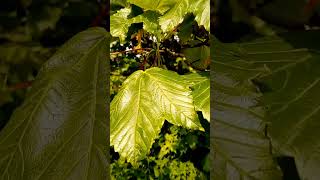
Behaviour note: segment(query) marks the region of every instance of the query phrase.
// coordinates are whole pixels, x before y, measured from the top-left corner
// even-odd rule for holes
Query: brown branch
[[[109,54],[114,55],[123,54],[128,52],[143,51],[150,51],[153,49],[151,48],[139,48],[135,49],[132,49],[121,51],[112,52]]]
[[[153,50],[152,48],[140,48],[138,49],[133,49],[121,51],[112,52],[109,54],[114,55],[123,54],[129,52],[141,51],[145,51],[145,52]],[[173,52],[167,49],[168,50],[159,50],[160,53],[167,52],[168,52],[174,55],[180,56],[184,56],[184,54]]]
[[[31,86],[33,82],[34,81],[27,81],[25,82],[21,82],[8,87],[9,92],[10,91],[14,91],[22,89],[27,89],[25,88],[31,87]]]

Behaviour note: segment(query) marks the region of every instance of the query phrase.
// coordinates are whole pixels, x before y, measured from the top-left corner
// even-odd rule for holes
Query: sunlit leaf
[[[158,23],[158,20],[159,14],[155,12],[149,11],[146,12],[142,14],[132,18],[128,18],[128,16],[131,12],[131,8],[123,8],[116,13],[110,17],[110,31],[112,36],[115,37],[119,37],[122,42],[126,39],[129,28],[132,24],[137,23],[143,23],[143,26],[144,30],[153,34],[160,38],[161,38],[161,32],[160,27]]]
[[[158,11],[162,14],[166,12],[167,10],[171,8],[172,4],[173,6],[175,2],[175,0],[129,0],[127,1],[138,6],[146,10],[149,10]]]
[[[208,0],[192,1],[194,0],[175,0],[175,2],[174,6],[167,11],[164,15],[159,18],[159,23],[161,27],[164,32],[168,32],[174,30],[179,24],[183,22],[185,15],[189,13],[193,13],[195,15],[195,19],[198,23],[200,25],[204,25],[204,26],[209,32],[210,28],[210,1]]]
[[[137,161],[141,159],[147,155],[165,120],[167,120],[173,124],[193,129],[203,130],[196,113],[189,83],[186,82],[183,77],[179,76],[177,73],[158,68],[151,68],[145,71],[140,70],[131,75],[124,83],[122,88],[112,101],[111,104],[110,118],[111,126],[111,144],[119,154],[130,162],[135,165]]]
[[[201,111],[205,119],[210,122],[210,78],[209,73],[206,72],[201,74],[196,73],[188,74],[190,75],[186,75],[183,77],[187,79],[186,80],[194,84],[192,86],[193,92],[192,90],[192,95],[194,99],[194,103],[197,111]]]

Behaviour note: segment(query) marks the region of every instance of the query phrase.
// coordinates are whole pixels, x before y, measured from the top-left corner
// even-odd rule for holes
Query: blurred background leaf
[[[106,15],[104,11],[106,7],[106,1],[102,0],[93,1],[89,0],[50,0],[46,1],[38,0],[2,0],[0,8],[0,101],[0,129],[6,124],[12,112],[23,100],[26,92],[32,84],[33,80],[37,74],[40,67],[63,43],[77,33],[91,26],[106,26],[108,18],[100,18],[101,14]],[[95,22],[98,18],[99,22]]]

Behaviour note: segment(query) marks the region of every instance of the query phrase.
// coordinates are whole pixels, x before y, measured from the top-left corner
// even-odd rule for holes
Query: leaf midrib
[[[56,157],[59,153],[65,146],[75,135],[79,133],[82,128],[88,123],[90,122],[88,121],[87,121],[82,125],[84,126],[80,126],[79,130],[75,131],[77,132],[73,134],[56,152],[51,160],[50,159],[48,164],[47,162],[47,166],[42,170],[40,174],[36,180],[39,180],[46,171]],[[86,54],[82,57],[81,57],[79,61],[70,67],[71,68],[61,72],[61,74],[63,74],[67,72],[74,67],[78,65],[79,63],[83,61],[83,59],[87,58],[87,57],[90,53],[94,49],[101,43],[104,42],[105,38],[106,37],[102,38],[95,44],[95,45],[90,48]],[[51,79],[53,82],[53,79],[57,79],[58,76],[54,76],[56,77]],[[51,82],[49,85],[52,84]],[[89,163],[90,165],[90,162]]]
[[[165,92],[164,94],[162,87],[161,89],[159,85],[158,86],[159,88],[162,93],[170,103],[172,105],[176,107],[177,108],[176,104],[172,102],[173,101],[169,98],[168,97],[166,94]],[[159,79],[150,74],[146,73],[144,74],[146,74],[153,79],[155,79],[155,82],[158,82],[159,81]],[[188,119],[188,116],[183,112],[185,111],[181,111],[178,107],[180,113],[183,114],[186,119]],[[190,121],[198,127],[198,125],[196,124],[191,120]],[[184,122],[180,121],[181,124],[184,124],[182,123]],[[160,83],[156,83],[158,84]]]
[[[11,164],[13,158],[13,153],[14,155],[17,151],[17,149],[21,150],[21,142],[24,137],[26,132],[30,125],[32,121],[31,120],[36,112],[39,110],[39,107],[42,103],[45,97],[47,97],[47,94],[42,93],[38,102],[35,106],[27,119],[23,120],[22,123],[17,126],[4,138],[2,142],[3,142],[19,127],[27,120],[28,121],[27,124],[24,129],[21,136],[15,146],[19,146],[11,153],[12,155],[12,156],[7,164],[5,172],[6,172],[8,168]],[[83,56],[79,61],[71,66],[70,69],[62,70],[64,71],[59,71],[56,76],[55,76],[48,78],[48,82],[46,87],[42,91],[44,92],[48,92],[51,88],[52,90],[53,81],[60,78],[64,74],[72,69],[72,67],[76,66],[85,58],[86,58],[89,53],[99,44],[105,40],[105,37],[100,40],[92,47],[89,49],[88,53]],[[48,163],[46,167],[40,174],[36,179],[39,179],[43,174],[51,163]],[[24,163],[22,163],[22,176],[24,173]],[[56,152],[53,159],[55,158],[57,153]],[[36,91],[39,92],[42,90],[40,90]],[[23,157],[23,154],[20,155]],[[48,161],[51,162],[52,160]],[[22,158],[23,160],[25,159],[23,158]]]

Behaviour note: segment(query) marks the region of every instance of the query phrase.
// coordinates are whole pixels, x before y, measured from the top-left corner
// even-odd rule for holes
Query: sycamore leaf
[[[119,37],[121,41],[124,41],[127,35],[128,30],[132,23],[132,22],[128,20],[128,17],[131,12],[131,8],[124,8],[122,9],[121,9],[111,16],[110,17],[110,34],[114,37]]]
[[[162,15],[164,13],[174,5],[175,1],[176,0],[129,0],[127,1],[138,6],[144,9],[145,10],[159,11]]]
[[[319,121],[320,117],[320,101],[319,97],[320,87],[320,55],[319,51],[311,51],[307,49],[296,49],[292,46],[285,51],[276,49],[271,51],[267,49],[268,53],[285,53],[288,60],[285,66],[277,71],[273,71],[266,76],[260,78],[261,82],[271,90],[263,96],[263,103],[269,107],[267,116],[271,123],[269,130],[272,142],[278,154],[294,157],[297,169],[301,179],[315,180],[319,179],[320,173],[317,169],[320,169],[320,155],[319,150],[320,142],[319,138],[320,134],[319,131],[320,125]],[[300,37],[305,40],[299,42],[295,41],[296,37],[291,38],[287,36],[289,42],[300,47],[305,47],[309,44],[314,45],[319,45],[320,34],[313,34],[312,40],[308,42],[306,38]],[[299,56],[292,56],[289,51],[301,52]],[[284,59],[270,59],[275,64]],[[279,45],[286,42],[273,42]]]
[[[159,23],[161,27],[164,32],[168,32],[174,30],[174,28],[183,22],[185,16],[188,12],[189,6],[189,0],[175,0],[175,2],[174,6],[167,11],[164,15],[160,17],[159,22]]]
[[[154,97],[166,120],[167,120],[171,123],[179,126],[183,126],[187,128],[204,130],[199,122],[193,103],[192,92],[190,88],[190,84],[185,81],[183,77],[174,72],[165,70],[158,68],[153,68],[146,72],[151,81],[149,85],[149,91],[153,92],[153,97]]]
[[[153,95],[148,90],[146,85],[149,83],[144,72],[142,71],[138,71],[133,74],[124,82],[123,87],[111,102],[110,117],[110,121],[111,133],[110,137],[111,141],[111,145],[114,145],[115,151],[119,152],[122,157],[126,158],[129,162],[133,162],[133,164],[147,154],[152,145],[153,141],[157,137],[164,122],[161,112],[154,101],[149,98]]]
[[[177,73],[158,68],[151,68],[145,71],[140,70],[131,75],[124,83],[120,91],[111,102],[110,123],[111,121],[111,133],[110,137],[111,144],[120,155],[125,158],[134,165],[139,160],[148,154],[153,142],[158,135],[165,120],[167,120],[173,124],[186,127],[187,128],[203,130],[198,118],[193,104],[193,100],[189,84],[180,76]]]
[[[195,106],[197,111],[201,111],[203,115],[204,118],[209,122],[210,122],[210,80],[209,73],[207,72],[205,72],[201,74],[196,73],[188,74],[190,75],[185,75],[184,78],[189,82],[193,84],[191,87],[193,88],[192,94],[194,101]]]
[[[162,32],[158,22],[159,14],[153,11],[146,11],[146,12],[131,19],[131,22],[134,23],[143,23],[143,29],[148,32],[152,34],[157,36],[160,40],[162,37]]]
[[[127,18],[131,12],[131,8],[128,7],[121,9],[114,14],[110,18],[110,25],[111,35],[114,37],[119,37],[120,41],[124,41],[129,28],[133,23],[143,23],[143,27],[146,31],[156,35],[160,40],[164,33],[174,30],[180,23],[182,23],[185,17],[188,13],[192,13],[195,15],[195,19],[200,26],[204,26],[206,30],[210,29],[210,0],[191,1],[193,0],[175,0],[173,1],[165,0],[145,1],[135,0],[129,0],[128,2],[139,6],[146,11],[142,14],[132,18]]]
[[[201,70],[207,69],[210,64],[210,47],[208,46],[202,46],[198,47],[186,48],[183,50],[184,55],[186,56],[186,60],[193,68]]]
[[[199,26],[203,25],[206,30],[210,31],[210,0],[201,0],[197,1],[189,0],[157,0],[153,1],[137,0],[129,0],[129,2],[138,6],[146,10],[157,11],[164,15],[159,17],[159,22],[163,31],[166,32],[172,31],[175,27],[182,23],[186,14],[191,13],[195,14],[195,19],[199,25]]]
[[[276,153],[281,156],[293,156],[301,179],[318,179],[320,174],[318,173],[320,156],[318,152],[318,148],[320,143],[318,139],[318,131],[319,125],[318,120],[320,115],[319,110],[319,102],[318,93],[320,89],[319,82],[320,73],[319,54],[318,50],[309,50],[303,47],[314,48],[320,47],[317,42],[320,38],[319,34],[310,31],[303,35],[303,38],[299,33],[299,37],[288,34],[283,34],[279,37],[270,37],[257,39],[249,42],[229,44],[222,44],[217,41],[214,45],[216,49],[214,58],[223,59],[219,62],[215,62],[215,71],[219,69],[237,81],[236,85],[245,83],[243,76],[244,75],[259,85],[260,90],[265,93],[260,98],[260,104],[269,107],[265,118],[271,122],[267,132],[271,139],[272,144]],[[312,34],[311,38],[308,37]]]
[[[211,175],[212,179],[232,180],[237,179],[257,179],[262,180],[277,179],[281,179],[281,174],[272,156],[270,141],[265,134],[266,122],[264,119],[264,111],[259,104],[260,93],[256,92],[255,88],[250,80],[260,74],[266,73],[265,71],[256,60],[258,54],[246,52],[245,50],[236,44],[224,44],[213,38],[211,54],[213,60],[210,80],[213,87],[211,90],[211,116],[213,119],[211,122],[211,143],[213,147],[213,151],[211,155],[212,167],[212,171]]]
[[[189,11],[195,15],[195,19],[199,26],[204,26],[204,28],[208,31],[210,31],[210,1],[208,0],[199,0],[195,1],[191,1],[194,2],[192,6]]]
[[[195,19],[198,23],[199,25],[203,25],[206,29],[208,32],[210,29],[210,1],[208,0],[201,0],[197,1],[191,0],[174,0],[175,4],[162,16],[159,19],[159,23],[161,27],[164,32],[168,32],[174,30],[179,24],[183,22],[185,15],[189,13],[193,13],[195,15]]]
[[[110,32],[113,37],[119,37],[121,42],[125,41],[130,26],[135,23],[143,23],[143,29],[155,35],[160,38],[161,38],[161,30],[158,21],[159,14],[155,12],[151,11],[148,11],[142,14],[132,18],[128,18],[128,17],[131,12],[131,8],[123,8],[116,13],[111,16],[110,19]]]
[[[178,29],[178,34],[180,41],[182,44],[186,44],[191,40],[194,22],[194,17],[190,15],[189,16],[187,15],[183,22],[180,25]]]
[[[102,180],[108,178],[107,145],[107,118],[106,107],[107,109],[108,82],[106,69],[108,68],[107,57],[108,50],[107,46],[108,42],[107,33],[103,28],[91,28],[74,36],[71,40],[64,44],[58,52],[43,65],[25,101],[13,114],[9,122],[0,133],[0,179],[29,180],[37,180],[41,179],[52,180],[87,180],[91,179]]]

